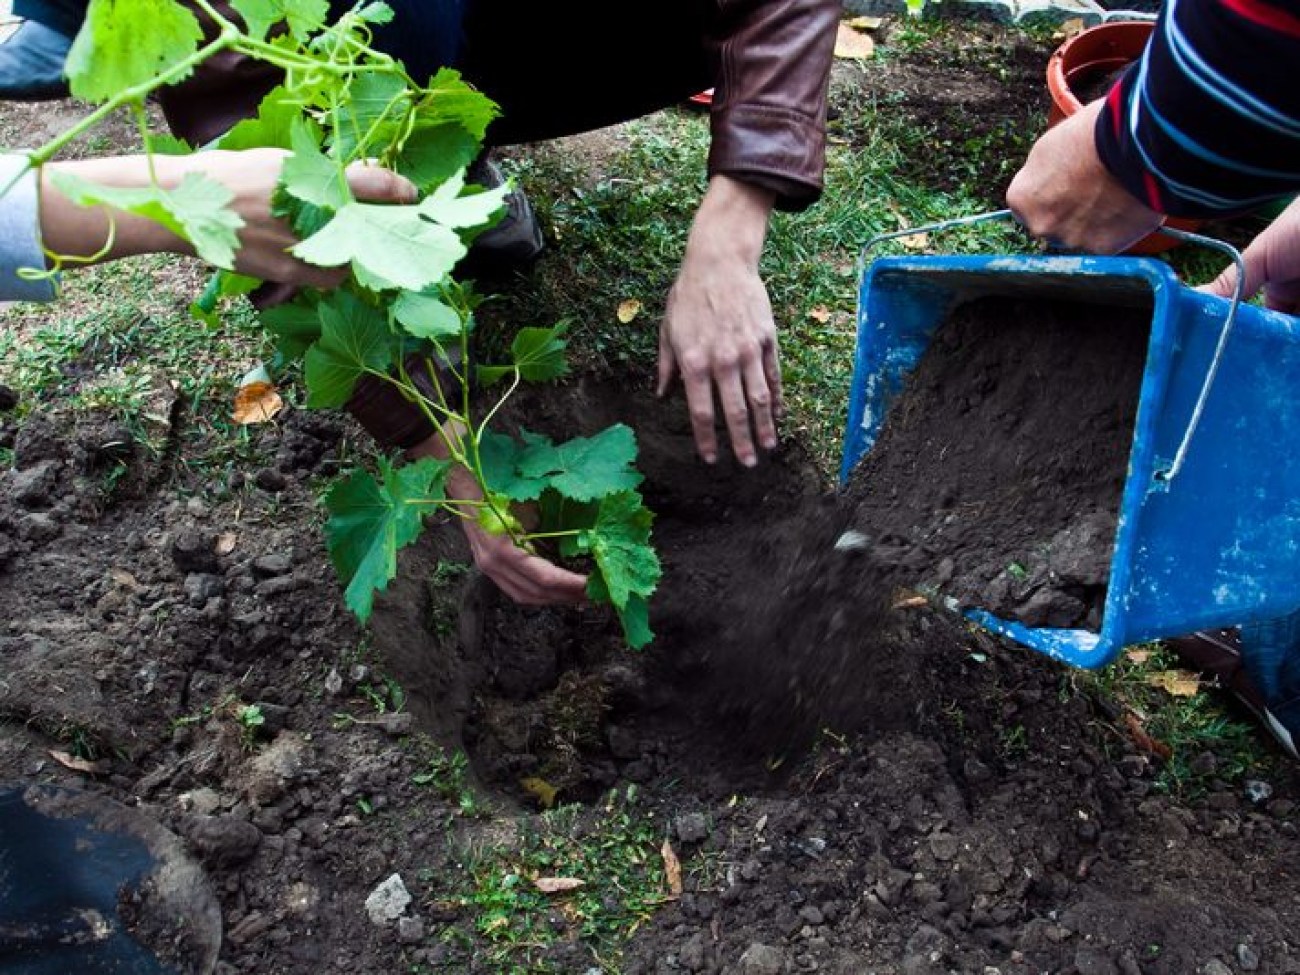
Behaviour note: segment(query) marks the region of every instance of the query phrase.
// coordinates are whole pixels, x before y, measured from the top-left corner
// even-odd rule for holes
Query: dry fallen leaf
[[[74,756],[66,752],[52,749],[49,754],[58,762],[68,769],[94,775],[102,774],[107,771],[107,763],[102,761],[91,761]]]
[[[683,892],[683,886],[681,866],[680,861],[669,840],[665,840],[661,848],[661,855],[664,865],[667,884],[671,895],[678,898]]]
[[[240,387],[235,395],[232,419],[237,423],[246,425],[269,422],[283,409],[283,401],[275,386],[271,382],[255,381]]]
[[[585,882],[577,878],[544,877],[534,878],[533,884],[540,892],[549,894],[567,892],[584,886]]]
[[[825,305],[819,305],[810,310],[808,314],[810,318],[818,322],[823,323],[827,322],[831,316],[830,310]]]
[[[859,31],[869,31],[877,29],[883,24],[883,18],[878,16],[857,16],[843,21],[848,26]]]
[[[834,57],[842,59],[864,59],[872,57],[874,53],[874,42],[871,37],[858,31],[842,22],[838,28],[834,51]]]
[[[1147,662],[1151,655],[1150,651],[1141,649],[1130,649],[1125,652],[1125,656],[1128,661],[1136,665],[1141,665]]]
[[[1196,676],[1190,672],[1175,670],[1167,670],[1150,674],[1147,679],[1151,685],[1163,688],[1169,694],[1179,697],[1191,697],[1196,695],[1200,689],[1200,683]]]
[[[636,299],[626,299],[619,304],[617,311],[617,317],[619,322],[623,324],[627,324],[634,320],[639,314],[641,310],[641,302]]]
[[[904,235],[896,238],[897,242],[903,247],[908,250],[921,250],[928,247],[928,234],[922,233]]]
[[[558,791],[556,788],[543,779],[536,777],[529,777],[521,780],[521,786],[530,794],[536,798],[543,809],[550,809],[554,807]]]
[[[1072,18],[1061,23],[1058,28],[1053,34],[1053,38],[1057,40],[1067,40],[1082,32],[1085,28],[1085,24],[1081,18]]]

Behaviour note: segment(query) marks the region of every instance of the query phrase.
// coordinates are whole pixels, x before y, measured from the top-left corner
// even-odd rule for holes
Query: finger
[[[772,397],[772,407],[774,418],[779,419],[784,413],[785,408],[783,387],[780,366],[779,344],[774,340],[764,347],[762,359],[763,367],[768,387]]]
[[[683,371],[683,379],[693,436],[700,456],[706,463],[713,464],[717,458],[717,447],[712,380],[707,370],[693,373]]]
[[[656,395],[661,397],[666,395],[677,369],[675,354],[667,334],[667,329],[661,327],[660,334],[658,368],[658,377]]]
[[[776,445],[776,431],[773,407],[773,397],[770,389],[768,372],[765,367],[764,356],[760,356],[751,360],[747,366],[744,377],[744,385],[748,406],[749,418],[752,422],[755,439],[764,450],[773,450]]]
[[[717,377],[718,393],[734,454],[745,467],[753,467],[757,462],[757,456],[752,437],[750,410],[740,372],[732,368],[723,376]]]
[[[359,200],[384,203],[414,203],[419,198],[416,186],[405,178],[385,168],[365,163],[355,163],[348,167],[346,174],[349,186],[354,196]]]

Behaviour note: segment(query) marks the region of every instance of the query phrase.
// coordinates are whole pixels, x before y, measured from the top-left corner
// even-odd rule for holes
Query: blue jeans
[[[1265,622],[1243,625],[1241,629],[1242,660],[1245,671],[1261,694],[1270,713],[1289,730],[1294,740],[1300,745],[1300,610],[1290,615]]]

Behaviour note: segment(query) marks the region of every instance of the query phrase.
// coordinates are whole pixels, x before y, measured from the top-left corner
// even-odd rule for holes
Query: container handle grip
[[[1233,260],[1237,273],[1233,293],[1214,352],[1182,439],[1170,465],[1154,474],[1155,480],[1167,483],[1173,480],[1182,469],[1190,444],[1201,418],[1216,377],[1242,299],[1246,271],[1243,259],[1239,251],[1230,244],[1222,240],[1162,225],[1160,233],[1187,242],[1199,244],[1225,253]]]

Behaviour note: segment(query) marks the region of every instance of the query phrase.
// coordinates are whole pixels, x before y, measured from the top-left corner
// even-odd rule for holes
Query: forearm
[[[1166,4],[1143,58],[1110,92],[1094,132],[1097,152],[1105,167],[1132,195],[1152,209],[1169,215],[1199,217],[1239,212],[1300,189],[1300,84],[1295,84],[1295,66],[1300,60],[1300,4],[1293,0],[1236,0],[1180,0]]]
[[[147,156],[137,155],[75,161],[47,163],[40,172],[40,229],[43,246],[47,252],[65,257],[102,261],[153,252],[189,252],[187,243],[155,221],[120,211],[112,211],[100,206],[86,207],[75,204],[60,192],[51,177],[56,173],[67,173],[98,184],[122,188],[144,188],[153,181]],[[179,183],[181,174],[171,157],[154,157],[155,171],[160,186],[171,187]]]
[[[711,260],[728,259],[738,260],[753,268],[757,267],[765,241],[770,216],[775,204],[775,195],[767,189],[729,176],[718,175],[713,177],[697,211],[688,240],[686,255],[688,261],[699,259]]]

